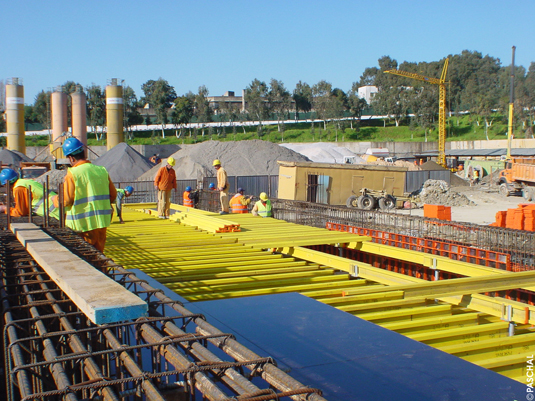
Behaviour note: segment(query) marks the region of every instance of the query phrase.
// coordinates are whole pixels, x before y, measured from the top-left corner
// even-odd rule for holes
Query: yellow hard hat
[[[268,197],[266,193],[264,192],[262,192],[259,196],[260,199],[265,201],[268,200]]]
[[[221,165],[221,163],[219,159],[215,159],[213,162],[213,166]]]
[[[176,163],[174,158],[173,157],[169,157],[167,160],[167,164],[171,165],[169,166],[174,166],[175,164]]]

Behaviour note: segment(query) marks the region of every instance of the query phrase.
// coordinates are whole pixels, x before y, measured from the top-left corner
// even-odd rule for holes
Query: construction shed
[[[405,195],[405,188],[406,176],[408,172],[407,168],[390,166],[318,163],[308,162],[291,162],[279,161],[279,177],[278,198],[283,199],[303,201],[333,205],[345,205],[347,200],[351,196],[359,196],[362,188],[372,189],[378,191],[383,191],[396,197]]]

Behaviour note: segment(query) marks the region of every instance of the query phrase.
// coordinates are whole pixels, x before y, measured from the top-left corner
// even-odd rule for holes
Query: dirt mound
[[[402,160],[398,160],[393,163],[380,159],[370,162],[366,163],[368,164],[375,165],[390,166],[407,168],[410,171],[415,171],[420,170],[420,167],[416,165],[413,163]]]
[[[96,165],[102,166],[106,168],[113,182],[129,182],[134,181],[143,174],[151,169],[153,165],[143,156],[127,144],[123,142],[115,146],[93,162]]]
[[[429,161],[419,166],[421,170],[431,171],[444,170],[446,169],[434,161]]]
[[[439,180],[427,180],[423,185],[421,190],[415,197],[416,202],[423,204],[431,204],[449,206],[463,206],[476,205],[468,197],[463,194],[451,190],[449,186],[445,181]]]
[[[270,142],[258,140],[250,140],[248,141],[231,141],[225,142],[209,141],[183,148],[172,155],[176,161],[175,168],[177,179],[200,179],[206,176],[215,176],[216,172],[212,165],[213,159],[219,159],[229,176],[270,175],[278,175],[278,161],[310,161],[308,158],[294,151]],[[166,159],[163,162],[155,166],[137,179],[141,181],[153,180],[159,168],[166,164]]]
[[[33,160],[24,154],[20,152],[6,149],[2,149],[0,152],[0,164],[8,166],[11,168],[17,168],[20,166],[20,162],[28,162]]]

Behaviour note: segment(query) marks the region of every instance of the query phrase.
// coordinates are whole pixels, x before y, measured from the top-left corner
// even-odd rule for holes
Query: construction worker
[[[191,192],[192,190],[191,186],[187,186],[185,189],[185,191],[183,193],[183,206],[194,208],[194,200],[193,196]]]
[[[161,159],[160,159],[158,154],[154,154],[149,160],[151,163],[155,164],[155,165],[160,163],[161,161]]]
[[[252,214],[255,216],[268,217],[272,217],[273,215],[272,205],[270,200],[268,198],[267,194],[263,191],[259,196],[260,200],[256,202],[252,210]]]
[[[111,222],[112,209],[111,204],[115,202],[117,195],[116,189],[105,167],[95,165],[87,160],[83,143],[76,138],[70,137],[65,140],[62,146],[63,152],[68,159],[72,167],[69,168],[64,180],[64,203],[66,214],[66,225],[77,233],[87,242],[92,245],[98,250],[103,252],[106,240],[106,231]],[[60,204],[57,196],[53,198],[56,207]]]
[[[213,166],[217,171],[217,188],[220,192],[220,200],[222,211],[221,209],[220,214],[229,214],[229,209],[228,194],[229,186],[227,174],[223,167],[222,167],[219,159],[215,159],[213,162]]]
[[[10,215],[14,217],[27,216],[32,212],[40,216],[45,216],[44,188],[42,184],[30,179],[21,179],[16,171],[10,168],[5,168],[0,173],[0,181],[1,185],[5,185],[9,180],[12,190],[15,207],[10,209]],[[55,207],[52,200],[56,193],[50,190],[48,193],[48,215],[59,220],[59,209]],[[0,212],[7,212],[7,207],[4,205],[0,205]],[[31,207],[27,188],[31,188]]]
[[[242,213],[240,214],[248,213],[248,206],[251,202],[252,196],[246,197],[244,195],[244,188],[238,188],[238,192],[232,197],[229,203],[230,211],[232,213]]]
[[[170,210],[171,198],[171,191],[177,188],[176,175],[175,171],[172,166],[175,166],[175,160],[173,157],[169,157],[165,166],[161,167],[157,173],[154,182],[155,187],[158,191],[158,217],[161,219],[168,219]]]
[[[124,222],[122,218],[122,203],[124,198],[128,197],[132,194],[134,190],[132,186],[127,186],[126,188],[122,189],[117,189],[116,207],[117,211],[117,216],[118,214],[120,224],[124,224]]]

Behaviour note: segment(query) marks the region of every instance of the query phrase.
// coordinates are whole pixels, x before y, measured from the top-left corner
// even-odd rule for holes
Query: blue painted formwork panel
[[[234,333],[239,341],[261,355],[274,357],[282,369],[287,369],[291,376],[305,385],[323,390],[325,398],[331,401],[376,401],[392,400],[405,401],[520,400],[526,397],[526,386],[520,383],[361,319],[296,293],[199,302],[189,305],[207,316],[210,322],[222,330]]]

